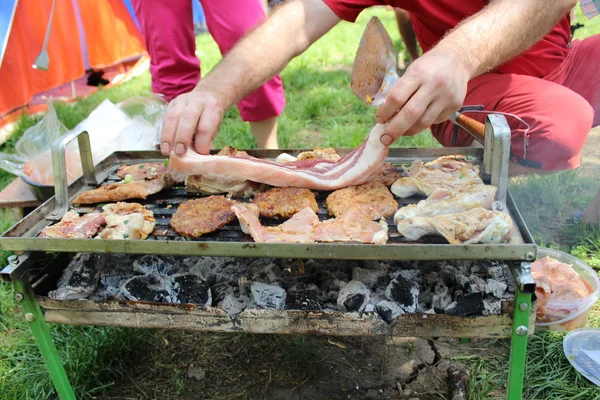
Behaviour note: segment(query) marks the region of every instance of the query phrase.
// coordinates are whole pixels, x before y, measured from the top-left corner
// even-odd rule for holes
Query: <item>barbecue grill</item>
[[[69,200],[99,184],[117,180],[115,173],[119,165],[161,161],[165,159],[156,151],[116,152],[102,161],[94,168],[87,133],[71,133],[58,140],[52,148],[55,195],[13,226],[0,237],[0,247],[18,254],[9,258],[9,264],[1,273],[4,280],[11,282],[42,353],[58,393],[62,399],[75,399],[73,391],[48,332],[47,323],[219,331],[291,334],[296,333],[331,335],[370,335],[477,338],[511,338],[510,366],[508,399],[520,399],[523,385],[527,338],[533,331],[536,312],[532,297],[536,284],[530,273],[530,262],[536,259],[536,246],[507,188],[510,139],[510,130],[503,116],[489,115],[486,120],[485,143],[483,148],[425,149],[391,148],[387,160],[400,168],[418,159],[428,161],[444,155],[462,154],[481,167],[482,180],[499,187],[493,209],[507,213],[512,217],[516,229],[510,243],[493,245],[450,245],[442,238],[430,236],[415,242],[408,241],[398,234],[390,217],[389,242],[384,245],[341,243],[298,244],[256,243],[242,232],[236,221],[213,233],[194,240],[181,237],[169,227],[170,218],[180,203],[201,195],[187,192],[183,187],[173,187],[139,202],[154,212],[156,227],[147,240],[58,239],[37,237],[43,228],[61,219],[70,208],[81,214],[93,211],[94,207],[72,205]],[[189,304],[172,304],[129,301],[53,300],[46,295],[53,288],[72,255],[79,253],[153,254],[181,256],[214,256],[270,258],[373,260],[497,260],[508,264],[517,283],[513,301],[503,301],[501,314],[473,317],[457,317],[440,314],[402,314],[387,324],[374,312],[356,312],[249,309],[232,318],[222,310],[212,307]],[[64,147],[74,138],[78,139],[84,176],[67,187]],[[286,150],[246,150],[251,156],[273,159],[283,151],[295,155],[304,149]],[[319,219],[326,219],[327,213],[324,203],[327,193],[318,193]],[[416,197],[399,200],[400,206],[416,202],[424,198]],[[339,149],[337,154],[346,155],[349,149]],[[276,221],[265,221],[266,225],[280,223]]]

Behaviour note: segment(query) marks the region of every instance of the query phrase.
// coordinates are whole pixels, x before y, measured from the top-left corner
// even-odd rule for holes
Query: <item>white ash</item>
[[[88,298],[97,288],[99,283],[100,275],[106,264],[106,257],[102,255],[86,253],[80,253],[75,256],[70,265],[70,268],[65,269],[57,285],[57,289],[48,293],[48,297],[57,300],[75,300]]]
[[[447,286],[440,282],[435,287],[434,292],[432,298],[431,307],[438,313],[443,313],[444,311],[453,300],[451,294],[450,296],[449,290]]]
[[[272,285],[259,282],[253,282],[251,285],[251,291],[255,303],[261,308],[274,309],[278,309],[280,310],[285,308],[286,300],[286,290],[276,285]]]
[[[396,317],[402,314],[405,314],[405,312],[396,302],[386,300],[382,300],[375,305],[376,309],[379,314],[385,321],[389,323],[393,321]]]
[[[495,297],[498,298],[502,298],[503,295],[507,288],[507,285],[504,283],[494,279],[488,279],[485,284],[484,289],[485,292],[491,294]]]
[[[370,291],[362,282],[356,281],[351,281],[340,290],[337,300],[338,309],[350,312],[359,312],[364,310],[370,299]]]
[[[133,270],[141,274],[153,274],[163,276],[167,276],[178,272],[176,266],[178,264],[174,257],[167,256],[145,255],[133,262]]]
[[[224,298],[216,306],[221,309],[227,313],[231,318],[234,318],[240,313],[248,306],[249,302],[248,297],[244,296],[239,296],[237,297],[233,294],[226,294]]]
[[[380,278],[388,274],[389,269],[372,269],[356,268],[352,270],[352,280],[363,282],[367,287],[372,289]]]

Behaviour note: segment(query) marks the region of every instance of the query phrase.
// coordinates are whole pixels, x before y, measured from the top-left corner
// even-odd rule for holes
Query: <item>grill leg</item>
[[[521,400],[523,390],[528,336],[529,317],[531,308],[531,294],[526,294],[521,291],[519,285],[517,285],[515,295],[515,303],[513,319],[511,345],[509,367],[508,394],[508,400]]]
[[[49,330],[41,310],[36,300],[31,287],[28,282],[20,278],[12,282],[16,291],[17,300],[19,301],[31,329],[34,337],[39,347],[45,363],[52,380],[61,400],[76,400],[76,398],[62,363],[50,335]]]

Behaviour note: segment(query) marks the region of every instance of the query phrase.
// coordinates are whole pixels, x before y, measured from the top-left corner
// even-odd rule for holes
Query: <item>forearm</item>
[[[434,49],[453,53],[468,71],[471,78],[491,70],[525,51],[544,37],[575,4],[576,0],[495,0],[481,11],[463,22],[443,39]]]
[[[220,100],[225,109],[229,108],[282,70],[292,58],[300,54],[338,22],[339,18],[320,0],[296,0],[280,7],[271,17],[241,40],[206,77],[200,80],[196,88],[198,90],[207,90]]]

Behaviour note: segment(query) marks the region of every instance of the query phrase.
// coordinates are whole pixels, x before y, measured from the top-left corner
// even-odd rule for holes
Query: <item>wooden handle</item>
[[[456,116],[456,123],[462,128],[477,139],[480,143],[484,144],[485,125],[482,123],[473,119],[462,114],[458,113]]]

